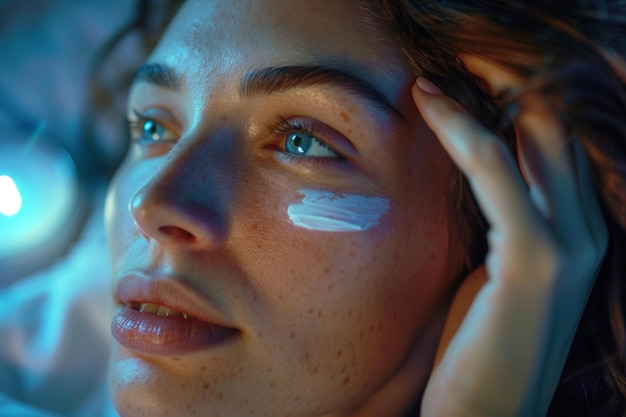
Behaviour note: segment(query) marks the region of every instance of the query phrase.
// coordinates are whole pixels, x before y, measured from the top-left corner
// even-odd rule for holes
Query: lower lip
[[[120,344],[129,349],[152,355],[171,356],[192,353],[216,347],[232,339],[237,334],[236,330],[203,322],[198,320],[179,317],[158,316],[154,314],[141,312],[133,309],[128,306],[124,306],[113,319],[111,327],[113,336]]]

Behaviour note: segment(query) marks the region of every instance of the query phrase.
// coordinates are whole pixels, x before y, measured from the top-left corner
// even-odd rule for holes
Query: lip
[[[233,339],[240,332],[232,326],[228,325],[214,305],[201,293],[188,283],[175,278],[150,276],[134,273],[123,276],[116,288],[117,299],[122,305],[112,320],[111,329],[113,337],[124,347],[147,354],[166,356],[182,355],[215,348]],[[155,304],[183,312],[196,319],[188,319],[181,317],[170,317],[141,312],[134,308],[142,303]]]

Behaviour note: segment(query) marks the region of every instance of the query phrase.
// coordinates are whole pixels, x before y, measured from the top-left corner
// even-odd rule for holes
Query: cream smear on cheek
[[[300,203],[291,204],[287,210],[289,218],[294,225],[310,230],[332,232],[344,232],[365,231],[378,224],[382,216],[389,210],[390,202],[389,198],[370,196],[364,196],[353,194],[338,194],[327,191],[309,190],[299,190],[305,196]]]

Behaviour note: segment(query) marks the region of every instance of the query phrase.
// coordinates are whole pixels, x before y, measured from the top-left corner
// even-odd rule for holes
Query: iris
[[[146,120],[143,125],[142,134],[142,140],[148,140],[157,141],[162,139],[164,134],[164,127],[157,123],[151,120]]]
[[[300,156],[316,157],[335,158],[339,155],[327,145],[306,132],[294,132],[289,134],[288,134],[285,140],[285,151]]]

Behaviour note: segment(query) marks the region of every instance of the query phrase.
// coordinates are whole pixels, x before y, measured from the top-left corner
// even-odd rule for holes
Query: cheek
[[[447,242],[444,223],[431,217],[417,204],[391,204],[373,226],[361,232],[334,232],[315,230],[295,225],[289,215],[288,208],[303,201],[303,196],[297,194],[285,202],[266,203],[261,200],[249,203],[258,208],[244,216],[249,221],[238,223],[235,229],[233,246],[241,249],[238,257],[256,288],[258,299],[258,316],[265,318],[256,328],[259,345],[264,346],[263,362],[275,363],[274,369],[282,369],[286,377],[292,372],[310,392],[329,399],[334,397],[328,391],[336,391],[357,400],[371,391],[398,366],[441,298],[440,287],[445,284],[442,258]]]
[[[379,269],[382,262],[379,252],[384,249],[384,243],[390,235],[389,222],[384,220],[388,215],[390,201],[386,198],[333,193],[324,191],[300,190],[276,201],[260,197],[241,206],[251,208],[232,217],[237,220],[233,227],[231,246],[236,253],[238,261],[250,275],[250,280],[257,283],[264,293],[273,294],[275,299],[287,301],[294,296],[303,299],[329,299],[329,290],[350,291],[367,281],[365,270],[374,265]],[[269,192],[260,195],[277,194]],[[367,283],[363,289],[369,288]]]

